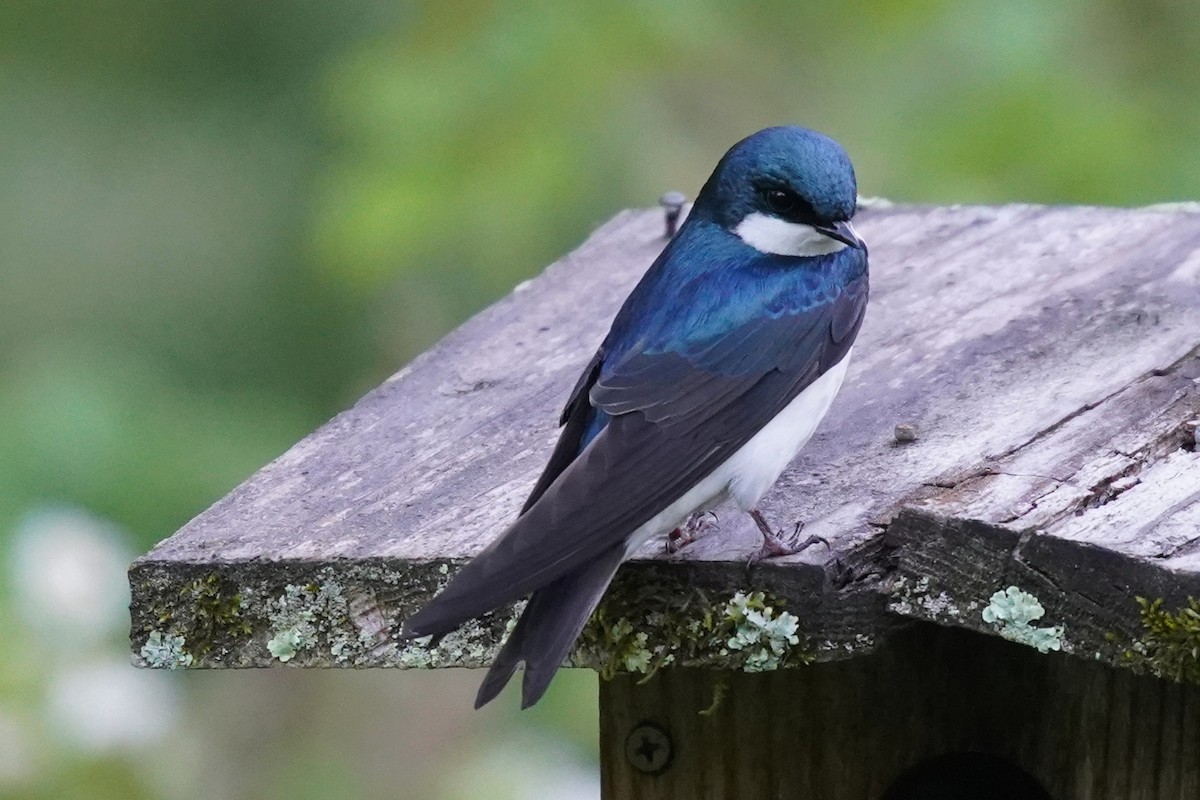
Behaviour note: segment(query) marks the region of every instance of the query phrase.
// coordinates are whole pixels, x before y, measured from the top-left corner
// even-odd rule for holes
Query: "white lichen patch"
[[[645,675],[646,681],[665,665],[674,664],[686,666],[759,672],[812,661],[811,644],[801,642],[798,618],[778,608],[783,604],[762,592],[738,592],[725,601],[711,601],[700,591],[689,593],[629,595],[619,592],[607,599],[591,618],[571,659],[572,665],[595,668],[605,680],[621,673]]]
[[[889,604],[889,610],[904,616],[910,616],[934,621],[955,622],[961,621],[964,615],[956,600],[945,591],[933,591],[928,577],[923,577],[915,582],[910,582],[907,577],[902,576],[893,583],[890,591],[892,598]]]
[[[140,655],[145,665],[154,668],[176,669],[189,667],[193,661],[193,656],[184,650],[185,637],[155,630],[150,633],[146,642],[140,650]]]
[[[988,605],[982,610],[982,619],[993,627],[1002,638],[1036,648],[1041,653],[1063,650],[1063,626],[1038,627],[1031,624],[1045,615],[1045,609],[1037,598],[1014,585],[993,594]]]
[[[771,671],[778,668],[790,647],[799,644],[798,631],[799,619],[785,611],[776,615],[772,606],[766,605],[764,593],[758,591],[748,594],[737,592],[726,605],[724,610],[725,618],[734,625],[733,635],[725,642],[729,651],[742,651],[746,654],[743,669],[747,672]]]
[[[316,667],[400,666],[400,651],[412,643],[393,641],[404,613],[410,609],[411,599],[447,583],[455,568],[454,562],[429,564],[426,572],[374,562],[368,564],[324,566],[279,580],[277,570],[243,570],[230,575],[207,574],[182,581],[174,576],[157,574],[141,578],[140,594],[154,597],[145,612],[133,620],[142,643],[156,627],[161,636],[151,640],[143,657],[140,643],[134,645],[133,659],[139,666],[262,666],[283,664]],[[452,637],[439,650],[438,659],[446,665],[477,667],[488,663],[470,660],[475,648]],[[168,634],[185,639],[179,659],[161,651]],[[496,627],[491,626],[479,639],[494,643]],[[453,663],[454,652],[463,652],[461,663]],[[411,661],[419,647],[412,647],[405,662]],[[185,655],[192,655],[192,664],[186,664]]]
[[[267,600],[265,606],[272,634],[266,646],[273,657],[284,663],[323,643],[338,664],[355,664],[364,653],[377,645],[388,624],[369,593],[357,592],[348,594],[341,584],[331,579],[316,585],[287,585],[282,595]]]
[[[318,608],[317,596],[319,591],[307,586],[287,585],[283,595],[267,600],[266,608],[273,635],[266,644],[272,656],[282,662],[288,662],[298,654],[316,644],[318,628],[321,624],[317,612],[328,610]]]
[[[286,663],[309,650],[319,660],[323,649],[334,664],[346,666],[383,665],[411,666],[410,662],[422,648],[412,645],[402,648],[389,640],[389,617],[371,591],[346,587],[328,575],[318,584],[287,585],[281,595],[267,599],[264,604],[271,635],[265,646],[274,659]]]
[[[436,666],[434,655],[436,648],[429,648],[432,637],[428,636],[413,640],[406,645],[397,649],[395,656],[395,662],[398,667],[407,669],[430,668]]]
[[[628,640],[621,654],[621,667],[625,672],[645,674],[649,672],[655,653],[648,648],[648,634],[644,632],[634,632],[633,626],[627,618],[622,618],[613,625],[611,635],[617,640]]]
[[[313,638],[307,631],[297,626],[293,626],[277,632],[267,643],[267,647],[272,656],[285,663],[291,660],[298,652],[312,645]]]
[[[493,659],[497,648],[490,643],[492,636],[491,629],[486,627],[477,620],[471,620],[459,628],[443,636],[436,646],[430,646],[433,637],[423,637],[398,645],[393,642],[372,653],[373,659],[391,666],[409,669],[438,668],[468,666],[475,667],[483,665]],[[509,625],[515,626],[516,611]]]

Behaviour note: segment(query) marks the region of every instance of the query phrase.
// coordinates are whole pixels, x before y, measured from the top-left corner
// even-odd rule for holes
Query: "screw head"
[[[671,210],[679,210],[686,202],[686,196],[681,192],[672,190],[665,193],[660,197],[660,205],[666,209]]]
[[[686,198],[680,191],[668,191],[662,195],[659,202],[664,209],[665,215],[664,221],[665,225],[664,238],[670,239],[675,235],[678,223]]]
[[[665,728],[653,722],[643,721],[634,727],[628,736],[625,745],[625,753],[628,763],[641,773],[653,775],[661,774],[669,767],[673,759],[673,742]]]

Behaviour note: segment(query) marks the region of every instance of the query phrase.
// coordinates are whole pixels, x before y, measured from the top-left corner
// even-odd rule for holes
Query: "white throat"
[[[847,247],[845,243],[831,238],[819,232],[809,225],[791,222],[757,212],[751,212],[733,230],[743,241],[763,253],[796,257],[810,257],[835,253]]]

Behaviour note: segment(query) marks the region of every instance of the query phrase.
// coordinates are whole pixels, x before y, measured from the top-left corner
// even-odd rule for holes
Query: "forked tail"
[[[534,592],[520,618],[487,674],[478,692],[474,707],[479,708],[492,700],[507,684],[520,662],[525,664],[522,692],[522,708],[528,708],[539,700],[574,644],[592,612],[598,604],[624,557],[624,545],[606,551],[584,566],[550,583]]]

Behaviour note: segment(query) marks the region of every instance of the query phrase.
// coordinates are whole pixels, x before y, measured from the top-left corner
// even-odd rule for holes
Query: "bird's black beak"
[[[827,224],[813,226],[816,231],[830,238],[841,242],[851,247],[862,250],[866,250],[866,245],[856,232],[848,219]]]

